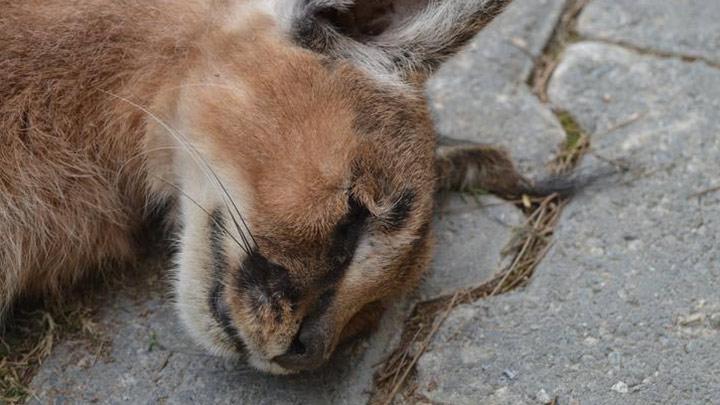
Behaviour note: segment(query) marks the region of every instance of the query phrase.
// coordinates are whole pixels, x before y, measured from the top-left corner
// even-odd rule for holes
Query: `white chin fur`
[[[239,355],[231,344],[224,342],[225,338],[221,326],[217,325],[210,311],[208,299],[213,281],[211,272],[206,270],[212,268],[210,246],[201,236],[208,235],[207,219],[198,214],[191,206],[184,206],[185,217],[181,240],[174,286],[177,312],[187,332],[195,342],[214,355],[229,358],[235,357]]]
[[[213,160],[207,158],[199,159],[190,152],[179,153],[176,158],[174,170],[179,182],[178,186],[187,198],[179,197],[182,227],[175,280],[176,308],[187,332],[203,348],[213,355],[234,359],[245,357],[244,353],[240,353],[211,312],[209,297],[216,282],[215,278],[212,246],[209,239],[212,232],[208,211],[216,209],[229,209],[225,194],[232,196],[232,209],[246,216],[251,198],[250,188],[237,170],[224,171],[221,162],[216,162],[212,168],[213,174],[209,173],[208,164],[197,160]],[[242,325],[235,325],[239,337],[245,345],[249,364],[261,371],[274,374],[290,374],[290,371],[268,360],[272,355],[254,346],[253,340],[244,334]],[[241,263],[246,255],[233,241],[242,240],[235,227],[230,226],[225,230],[233,235],[224,239],[227,264]],[[184,119],[192,116],[192,104],[180,102],[178,106],[178,122],[174,123],[181,133],[194,133],[198,139],[212,139],[212,136],[203,136]],[[266,0],[255,0],[245,3],[239,2],[237,13],[245,13],[242,4],[249,6],[264,4]],[[194,152],[202,156],[205,151],[201,142],[193,144]],[[279,2],[296,0],[268,0],[273,6]],[[185,151],[184,145],[179,143],[179,149]]]
[[[284,368],[279,365],[260,358],[253,354],[248,354],[248,361],[252,366],[260,371],[276,375],[288,375],[297,373],[297,371],[289,370]]]
[[[198,322],[198,319],[204,318],[205,319],[210,318],[210,314],[201,315],[195,308],[190,308],[179,300],[176,306],[179,317],[184,326],[185,331],[189,334],[195,343],[212,355],[230,359],[239,359],[241,354],[232,345],[223,342],[224,336],[220,335],[221,331],[219,326],[202,322]]]

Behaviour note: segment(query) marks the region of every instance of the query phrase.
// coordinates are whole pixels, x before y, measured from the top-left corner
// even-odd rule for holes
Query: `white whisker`
[[[250,254],[246,247],[242,245],[232,233],[221,223],[216,220],[211,213],[198,202],[178,187],[177,185],[173,184],[169,181],[158,176],[152,176],[155,178],[163,182],[173,188],[183,196],[195,205],[201,210],[217,225],[241,248],[246,254]]]
[[[237,221],[229,204],[228,199],[230,201],[245,228],[245,230],[252,237],[251,232],[238,207],[230,195],[227,189],[216,173],[195,146],[190,143],[180,132],[162,120],[155,114],[143,106],[126,98],[101,89],[97,89],[100,91],[118,99],[138,109],[149,116],[171,135],[178,142],[183,146],[193,160],[200,168],[204,167],[207,171],[203,170],[205,177],[222,191],[223,197],[223,202],[229,214],[235,223],[238,231],[245,246],[246,253],[252,249],[244,232]],[[208,173],[212,174],[212,178]]]

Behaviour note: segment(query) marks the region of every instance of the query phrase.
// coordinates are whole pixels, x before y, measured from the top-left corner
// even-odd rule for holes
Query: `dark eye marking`
[[[404,227],[410,215],[413,208],[416,196],[415,192],[409,189],[405,189],[400,196],[391,209],[382,219],[382,221],[387,230],[397,230]]]
[[[349,209],[345,216],[336,224],[331,236],[331,243],[328,253],[328,257],[331,267],[328,277],[324,281],[328,283],[333,283],[340,279],[352,260],[370,214],[369,210],[359,201],[354,197],[351,196],[348,201]]]
[[[244,350],[244,344],[239,335],[237,330],[233,324],[230,316],[229,309],[224,301],[225,287],[223,281],[228,266],[222,242],[224,234],[224,219],[220,211],[216,210],[211,214],[210,238],[212,258],[212,284],[208,302],[211,314],[221,327],[226,335],[239,350]]]

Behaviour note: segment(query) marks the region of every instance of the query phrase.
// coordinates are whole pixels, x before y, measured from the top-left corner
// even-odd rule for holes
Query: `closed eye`
[[[332,268],[325,282],[334,282],[341,278],[347,268],[351,264],[361,237],[371,217],[379,223],[385,231],[395,231],[403,228],[411,214],[415,200],[415,192],[407,188],[400,195],[390,209],[379,217],[372,217],[370,210],[354,197],[350,196],[348,203],[349,209],[345,216],[337,223],[332,235],[332,241],[329,251],[329,258]]]
[[[329,251],[329,257],[332,267],[333,278],[339,278],[351,262],[365,226],[371,214],[367,207],[351,195],[348,201],[349,210],[346,214],[336,225],[331,237],[332,242]]]

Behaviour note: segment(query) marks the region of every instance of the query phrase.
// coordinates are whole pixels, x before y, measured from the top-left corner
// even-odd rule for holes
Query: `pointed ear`
[[[460,191],[481,190],[495,194],[506,199],[513,200],[525,195],[533,197],[546,197],[552,195],[568,197],[601,181],[621,173],[617,168],[607,167],[568,174],[557,174],[532,181],[521,175],[516,169],[509,155],[501,149],[486,145],[469,143],[440,136],[439,146],[436,150],[436,170],[438,178],[438,191]]]
[[[332,57],[347,59],[374,73],[398,75],[404,78],[417,73],[428,75],[490,22],[509,4],[512,0],[300,0],[292,16],[291,29],[294,38],[305,47]]]
[[[441,137],[440,144],[436,151],[436,169],[438,177],[439,191],[461,191],[482,190],[509,199],[516,198],[531,191],[531,183],[518,172],[508,154],[503,150],[491,146],[453,141],[449,144]]]

